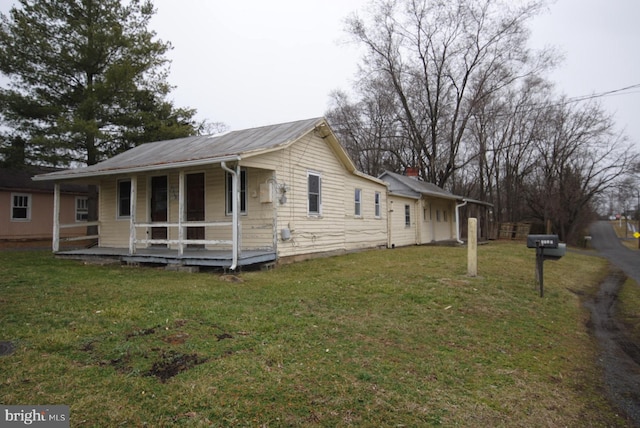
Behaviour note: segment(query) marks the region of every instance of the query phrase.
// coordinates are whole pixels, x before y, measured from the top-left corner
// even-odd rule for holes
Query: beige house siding
[[[417,212],[418,218],[417,220],[420,228],[420,238],[419,242],[423,244],[430,243],[434,241],[435,231],[435,227],[433,207],[433,202],[427,199],[421,199],[420,209],[418,213]]]
[[[40,192],[0,190],[0,236],[0,240],[38,240],[51,239],[53,232],[53,194]],[[76,221],[76,195],[62,193],[60,200],[60,224],[78,224],[78,228],[61,229],[61,236],[66,237],[81,234],[85,226],[83,221]],[[29,195],[31,200],[30,219],[26,220],[11,220],[12,197],[14,193]]]
[[[389,195],[389,210],[390,222],[389,231],[389,247],[395,247],[413,245],[417,244],[417,232],[416,227],[417,221],[422,221],[416,217],[416,207],[420,207],[420,201],[416,199],[404,197],[396,195]],[[405,206],[409,206],[410,221],[410,225],[406,226]]]
[[[281,167],[276,174],[278,183],[287,187],[288,202],[278,207],[278,230],[287,229],[291,232],[291,239],[284,241],[280,239],[278,246],[279,256],[284,257],[302,254],[345,250],[345,226],[344,181],[347,173],[329,146],[320,138],[311,133],[281,152],[282,159],[280,163]],[[318,174],[320,178],[320,215],[310,215],[308,211],[308,173]]]
[[[356,177],[348,177],[344,182],[345,230],[345,248],[349,250],[366,248],[374,246],[378,247],[387,245],[387,214],[386,187],[373,182]],[[355,190],[360,189],[360,216],[355,215]],[[375,198],[376,192],[379,196],[379,215],[376,217],[375,206]]]
[[[433,203],[433,215],[435,235],[435,240],[438,241],[456,239],[455,228],[455,202],[451,202],[446,200],[440,200]]]

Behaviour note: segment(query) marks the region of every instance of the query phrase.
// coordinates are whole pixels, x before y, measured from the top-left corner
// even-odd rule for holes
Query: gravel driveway
[[[615,320],[615,305],[620,287],[628,276],[640,284],[640,251],[633,251],[623,246],[609,222],[596,222],[591,227],[592,245],[600,255],[608,259],[612,265],[610,273],[601,286],[596,296],[585,304],[591,311],[591,327],[601,346],[600,363],[603,367],[608,396],[628,418],[631,423],[640,428],[640,346],[630,340],[623,327]]]

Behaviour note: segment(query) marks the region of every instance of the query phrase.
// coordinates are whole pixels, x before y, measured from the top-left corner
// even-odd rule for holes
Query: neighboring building
[[[391,207],[390,212],[389,246],[417,245],[448,241],[462,243],[462,239],[466,238],[467,224],[468,217],[472,216],[478,219],[478,239],[483,240],[488,239],[485,230],[489,220],[488,213],[492,205],[487,203],[455,195],[435,185],[420,180],[416,170],[408,169],[405,175],[386,171],[378,177],[388,183],[389,189],[388,199]]]
[[[119,257],[126,262],[147,262],[182,265],[216,266],[234,269],[238,266],[306,258],[321,254],[334,254],[368,248],[405,245],[451,239],[456,234],[453,213],[456,199],[443,192],[429,200],[429,207],[443,212],[438,226],[427,230],[417,240],[415,232],[409,232],[405,222],[416,225],[420,196],[388,190],[386,180],[392,175],[376,178],[359,172],[323,117],[208,136],[199,136],[144,144],[105,161],[88,167],[36,176],[35,180],[55,181],[57,185],[74,182],[96,184],[100,187],[98,247],[76,252],[59,252],[68,256]],[[397,218],[399,205],[410,210],[404,217]],[[54,238],[54,252],[59,249]]]
[[[391,211],[391,224],[389,242],[391,246],[415,245],[426,244],[441,241],[454,241],[458,239],[456,216],[456,206],[458,201],[462,202],[463,198],[450,193],[433,184],[420,181],[416,175],[401,175],[393,172],[385,171],[379,178],[389,184],[389,201],[393,207]]]
[[[30,178],[34,175],[52,172],[56,169],[28,166],[22,169],[0,168],[0,224],[0,241],[5,242],[39,241],[52,240],[54,203],[54,184],[49,182],[35,182]],[[78,233],[79,229],[86,228],[87,214],[87,186],[83,184],[63,184],[60,189],[60,204],[59,211],[61,220],[68,224],[73,224],[77,226],[74,231],[71,227],[64,230],[62,237],[70,236]]]

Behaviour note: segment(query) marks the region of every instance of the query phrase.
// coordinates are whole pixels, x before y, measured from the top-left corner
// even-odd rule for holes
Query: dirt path
[[[617,300],[619,290],[628,276],[640,284],[640,252],[635,252],[624,247],[620,242],[610,224],[606,222],[599,222],[592,225],[590,231],[594,248],[612,263],[611,272],[602,284],[596,296],[584,304],[591,310],[591,320],[590,325],[601,346],[600,363],[603,367],[607,392],[611,400],[629,419],[635,425],[640,427],[640,346],[629,339],[623,327],[615,319],[615,304]]]

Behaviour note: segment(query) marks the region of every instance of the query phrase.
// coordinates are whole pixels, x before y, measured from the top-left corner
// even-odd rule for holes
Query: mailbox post
[[[558,242],[558,235],[527,235],[527,248],[536,248],[536,274],[540,290],[540,297],[543,297],[544,293],[544,285],[543,264],[544,260],[557,260],[565,254],[566,245]]]

